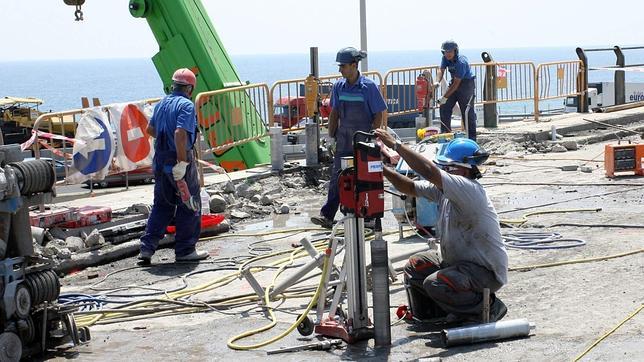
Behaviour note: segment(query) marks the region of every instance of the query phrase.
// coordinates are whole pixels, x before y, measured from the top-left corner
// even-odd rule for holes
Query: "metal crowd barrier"
[[[582,62],[578,60],[564,61],[544,63],[538,65],[535,71],[535,83],[534,112],[535,120],[538,121],[539,113],[539,102],[545,100],[570,97],[571,96],[580,96],[584,90],[580,88],[583,75],[582,70]]]
[[[299,122],[306,117],[307,112],[305,102],[305,78],[276,81],[271,87],[269,93],[269,97],[272,109],[269,125],[280,124],[285,130],[298,130],[303,129],[304,125]],[[319,91],[322,107],[327,107],[330,111],[330,100],[333,83],[342,78],[340,74],[319,76]],[[370,71],[361,73],[375,82],[381,91],[383,84],[382,77],[377,71]],[[321,114],[322,124],[324,124],[327,120],[326,114]]]
[[[37,159],[41,158],[41,148],[48,148],[55,155],[63,159],[65,173],[65,177],[69,176],[69,165],[67,160],[72,158],[73,141],[69,140],[74,138],[79,119],[86,110],[81,108],[64,111],[41,114],[35,121],[32,128],[32,132],[35,132],[35,140],[30,148],[33,148],[34,157]],[[36,130],[42,131],[46,129],[50,133],[59,137],[56,138],[49,144],[41,138]],[[161,97],[123,103],[140,103],[153,104],[160,101]],[[110,167],[108,175],[112,175],[121,171],[114,170]],[[115,104],[109,104],[100,107],[105,110]],[[128,185],[129,181],[127,172],[125,172],[126,188]],[[66,184],[66,179],[57,183],[57,185]],[[105,112],[109,121],[110,116],[109,112]],[[60,148],[53,144],[60,142]]]
[[[233,147],[257,140],[268,136],[268,127],[272,116],[271,108],[268,103],[269,97],[269,90],[266,84],[262,83],[199,93],[195,99],[198,124],[210,148],[202,152],[212,152],[216,155],[220,154]]]
[[[424,66],[393,69],[384,74],[384,84],[382,88],[382,93],[387,105],[388,109],[387,116],[396,116],[417,113],[415,88],[416,78],[421,74],[427,72],[431,75],[430,82],[436,78],[439,67],[435,65],[430,66]]]

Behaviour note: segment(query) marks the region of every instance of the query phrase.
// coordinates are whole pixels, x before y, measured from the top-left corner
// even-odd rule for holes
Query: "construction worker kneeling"
[[[507,307],[494,295],[507,281],[508,257],[502,241],[497,214],[483,187],[477,180],[481,175],[477,167],[487,159],[488,155],[475,141],[463,138],[454,139],[440,149],[434,161],[430,161],[410,148],[403,145],[384,130],[375,131],[384,144],[395,149],[414,171],[425,179],[421,181],[413,181],[386,166],[383,173],[396,189],[408,195],[423,197],[438,204],[439,214],[437,229],[440,242],[440,252],[430,251],[415,254],[409,260],[404,270],[405,284],[410,308],[414,318],[418,320],[441,320],[449,323],[464,321],[481,322],[483,308],[483,289],[488,288],[491,294],[489,322],[493,322],[501,319],[507,313]]]

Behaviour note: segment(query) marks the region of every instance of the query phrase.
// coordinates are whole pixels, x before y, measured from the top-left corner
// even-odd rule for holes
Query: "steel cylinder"
[[[271,127],[269,131],[271,144],[271,163],[273,171],[279,171],[283,170],[284,166],[283,140],[281,127]]]
[[[380,237],[378,237],[371,242],[372,280],[373,315],[374,323],[374,331],[375,347],[391,346],[390,312],[389,274],[388,261],[388,253],[387,242]]]
[[[306,158],[306,162],[307,166],[313,166],[318,165],[318,148],[319,144],[318,133],[318,124],[309,119],[305,126],[305,134],[306,146],[305,150]]]
[[[447,329],[442,330],[441,335],[442,341],[445,346],[450,346],[462,344],[467,344],[518,337],[525,337],[529,335],[531,330],[535,328],[534,324],[529,322],[525,319],[512,320],[483,324],[473,326]]]

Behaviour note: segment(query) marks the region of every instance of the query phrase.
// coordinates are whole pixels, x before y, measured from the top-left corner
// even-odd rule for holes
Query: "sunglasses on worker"
[[[458,166],[448,165],[437,164],[439,163],[435,164],[441,169],[449,173],[452,172],[458,171],[460,169]]]

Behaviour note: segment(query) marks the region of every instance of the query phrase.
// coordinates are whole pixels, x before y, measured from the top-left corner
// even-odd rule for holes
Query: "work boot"
[[[138,260],[137,265],[142,266],[149,266],[151,263],[151,258],[153,254],[153,252],[145,251],[141,250],[137,258]]]
[[[197,261],[205,259],[209,257],[209,255],[207,251],[195,249],[193,252],[187,255],[183,256],[178,256],[174,259],[178,262],[183,261]]]
[[[507,308],[506,306],[499,298],[495,297],[493,302],[490,307],[490,311],[489,322],[492,323],[500,320],[505,316],[507,312]]]
[[[319,216],[314,216],[310,218],[311,222],[316,225],[318,225],[322,227],[327,229],[331,229],[333,226],[333,220],[321,215]]]

